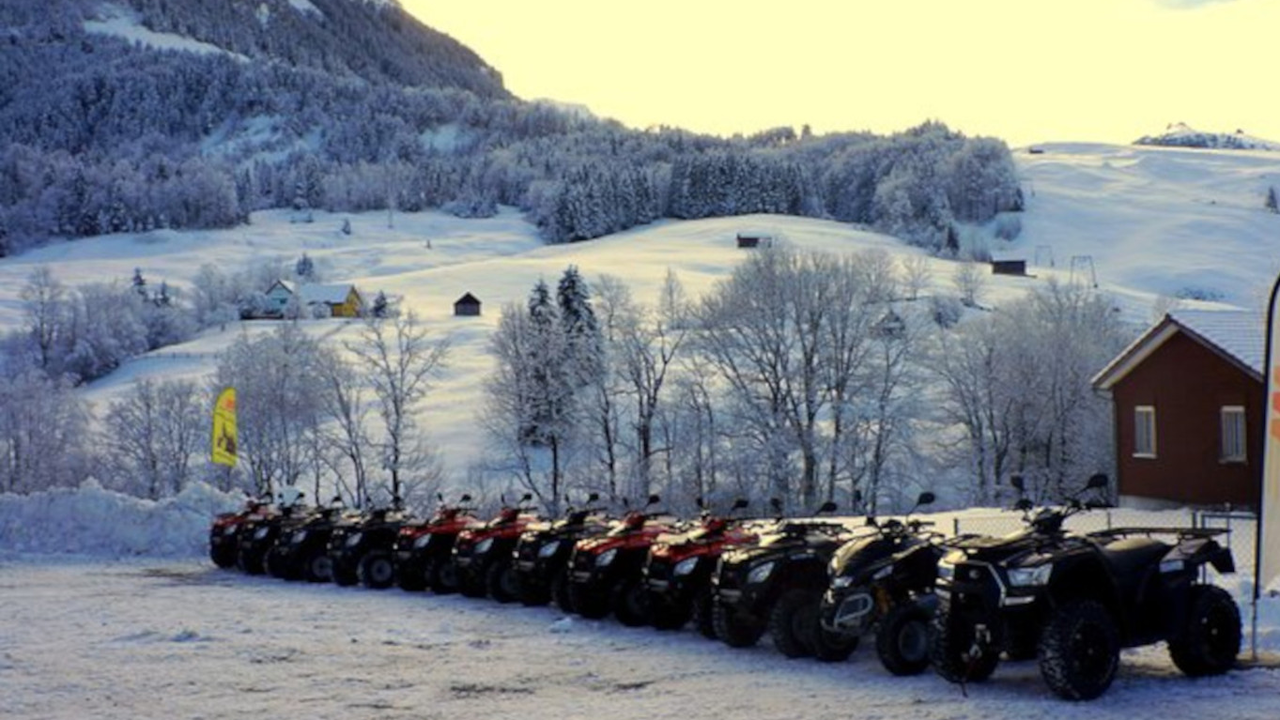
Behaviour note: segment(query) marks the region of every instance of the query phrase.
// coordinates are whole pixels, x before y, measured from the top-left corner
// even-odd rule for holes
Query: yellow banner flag
[[[213,412],[212,451],[212,463],[234,467],[237,460],[236,394],[234,387],[228,387],[219,394]]]

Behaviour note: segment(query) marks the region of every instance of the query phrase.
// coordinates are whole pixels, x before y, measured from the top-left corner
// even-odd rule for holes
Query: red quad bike
[[[514,550],[519,538],[530,524],[539,519],[528,504],[532,499],[532,494],[524,494],[519,505],[503,507],[495,518],[482,526],[460,532],[453,549],[453,563],[457,573],[459,591],[467,597],[483,597],[487,594],[504,604],[518,599],[518,589],[514,566]]]
[[[247,523],[263,520],[277,513],[271,505],[269,495],[259,498],[248,497],[243,508],[237,512],[219,514],[213,521],[210,528],[210,559],[219,567],[225,569],[235,567],[238,553],[238,531]]]
[[[447,594],[457,591],[458,582],[452,561],[452,549],[459,534],[465,530],[478,527],[482,524],[469,505],[472,496],[463,494],[458,505],[444,505],[442,496],[437,496],[441,503],[432,518],[424,523],[407,524],[401,527],[394,548],[395,575],[399,586],[406,591],[420,591],[430,587],[438,594]]]
[[[652,624],[659,629],[679,629],[692,620],[700,633],[707,638],[716,639],[712,613],[714,602],[711,585],[711,576],[721,554],[727,549],[755,542],[758,538],[754,528],[745,525],[743,521],[724,516],[713,515],[704,509],[701,521],[693,530],[680,534],[662,535],[650,550],[643,572]],[[739,498],[731,507],[730,514],[747,507],[747,502]]]
[[[675,518],[663,512],[647,513],[642,510],[627,512],[619,523],[604,535],[581,539],[576,544],[570,562],[570,603],[574,611],[586,618],[595,619],[603,618],[612,610],[619,621],[628,626],[650,625],[647,588],[642,573],[649,551],[660,535],[675,532]],[[658,495],[651,495],[646,504],[647,508],[660,502]]]

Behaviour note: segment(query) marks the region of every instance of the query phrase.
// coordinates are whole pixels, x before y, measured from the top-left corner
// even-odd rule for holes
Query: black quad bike
[[[244,521],[237,533],[237,547],[236,566],[245,573],[256,575],[267,573],[266,558],[279,539],[287,536],[296,528],[306,523],[312,516],[313,510],[301,504],[303,493],[289,487],[287,492],[282,492],[277,499],[277,512],[268,516]]]
[[[1027,500],[1018,501],[1028,525],[1024,531],[1004,538],[975,538],[961,541],[939,562],[937,588],[939,607],[933,623],[932,660],[937,673],[949,681],[961,683],[986,680],[996,669],[1002,650],[1014,657],[1029,655],[1034,646],[1043,679],[1056,694],[1068,700],[1093,700],[1108,689],[1116,673],[1121,649],[1166,641],[1174,664],[1188,676],[1220,675],[1234,666],[1241,644],[1240,611],[1229,593],[1200,579],[1209,564],[1223,574],[1235,571],[1232,552],[1214,539],[1223,531],[1213,529],[1132,527],[1076,535],[1063,529],[1063,520],[1085,508],[1078,498],[1083,491],[1061,507],[1035,510]],[[1105,488],[1108,478],[1096,474],[1084,490]],[[1021,477],[1013,482],[1022,491]]]
[[[532,494],[525,494],[518,505],[503,507],[495,518],[485,524],[462,531],[454,542],[452,560],[457,575],[458,589],[467,597],[483,597],[487,595],[500,602],[507,603],[516,599],[518,591],[516,584],[513,554],[518,540],[528,526],[539,519],[530,505]]]
[[[529,525],[519,539],[515,549],[515,578],[518,597],[523,604],[530,606],[545,605],[553,601],[562,611],[571,612],[568,588],[569,583],[568,566],[575,544],[584,537],[603,535],[611,527],[611,520],[599,509],[590,506],[599,499],[597,494],[592,493],[585,508],[570,508],[565,517],[550,523],[536,523]]]
[[[909,518],[911,512],[934,501],[933,493],[923,492],[904,520],[890,519],[881,522],[869,516],[866,523],[876,531],[854,539],[837,550],[830,565],[830,585],[822,600],[820,612],[822,631],[854,639],[874,633],[878,655],[884,667],[895,675],[915,675],[927,670],[929,663],[929,628],[936,602],[933,594],[937,563],[946,551],[940,534],[929,530],[933,523]]]
[[[757,542],[757,529],[743,521],[732,517],[733,513],[747,507],[746,500],[737,500],[732,506],[728,516],[713,515],[704,508],[700,523],[688,532],[661,536],[650,550],[643,571],[653,625],[659,629],[679,629],[691,620],[701,634],[712,639],[716,638],[712,615],[713,601],[711,576],[720,557],[726,550]]]
[[[236,566],[238,551],[238,532],[247,523],[263,520],[275,514],[276,510],[271,505],[269,495],[262,498],[247,498],[245,505],[240,511],[220,514],[211,522],[209,552],[211,561],[220,568],[231,568]]]
[[[675,530],[675,518],[664,512],[647,512],[649,508],[661,501],[658,495],[650,495],[644,509],[629,511],[606,534],[580,539],[575,545],[570,561],[569,590],[570,604],[573,611],[589,619],[604,618],[611,610],[619,622],[632,627],[650,624],[647,590],[641,573],[650,549],[660,535]]]
[[[713,621],[717,636],[731,647],[752,647],[768,630],[777,649],[788,657],[814,656],[827,661],[845,660],[856,647],[857,637],[850,638],[822,631],[818,615],[820,601],[828,586],[828,564],[838,548],[853,538],[855,534],[842,523],[812,519],[778,520],[775,527],[762,534],[757,544],[731,550],[723,554],[713,579],[714,594]],[[831,513],[836,506],[829,502],[820,507],[819,513]]]
[[[445,505],[441,496],[441,502],[432,518],[424,523],[409,523],[401,526],[394,549],[395,576],[399,586],[406,591],[419,591],[429,587],[441,595],[457,591],[457,577],[452,561],[452,550],[457,537],[462,531],[481,525],[470,506],[471,496],[463,494],[458,505]]]
[[[351,586],[359,583],[371,589],[387,589],[395,583],[395,576],[393,554],[400,527],[414,520],[402,509],[398,497],[391,507],[374,509],[362,518],[352,523],[339,523],[333,528],[328,546],[328,552],[332,565],[332,581],[341,586]]]
[[[328,545],[334,528],[341,523],[352,522],[354,518],[346,509],[339,498],[335,498],[333,503],[311,515],[302,523],[281,536],[268,552],[264,563],[267,570],[273,576],[288,580],[306,580],[314,583],[332,581],[332,562],[328,553]]]

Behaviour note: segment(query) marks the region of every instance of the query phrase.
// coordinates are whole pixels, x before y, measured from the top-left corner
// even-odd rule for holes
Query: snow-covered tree
[[[109,405],[101,430],[101,446],[105,452],[105,471],[109,477],[109,484],[122,490],[155,500],[181,492],[193,478],[196,460],[207,451],[208,427],[204,399],[193,383],[186,381],[153,382],[149,379],[136,382],[127,396]]]

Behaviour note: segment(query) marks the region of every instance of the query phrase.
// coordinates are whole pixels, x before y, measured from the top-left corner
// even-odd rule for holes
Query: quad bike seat
[[[1169,551],[1170,545],[1148,537],[1129,537],[1116,540],[1103,546],[1103,555],[1112,567],[1117,577],[1123,582],[1138,582],[1147,571],[1158,566],[1159,559]]]

